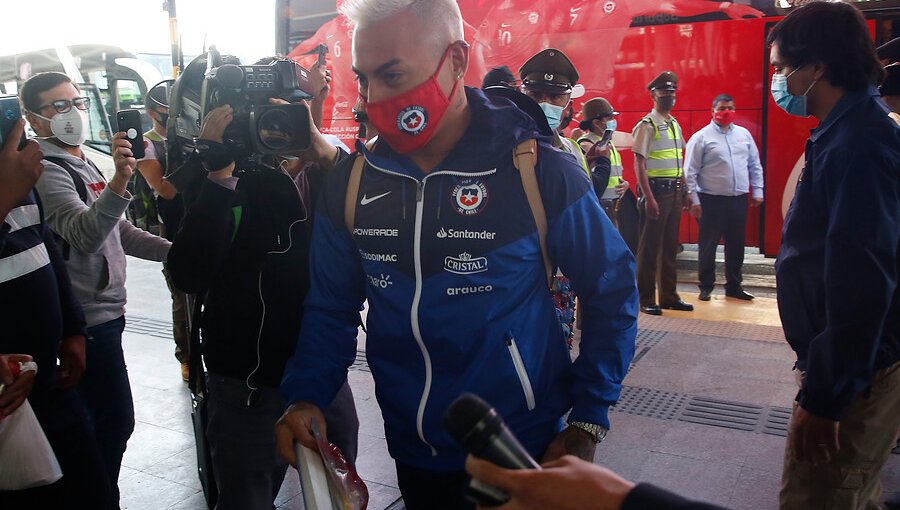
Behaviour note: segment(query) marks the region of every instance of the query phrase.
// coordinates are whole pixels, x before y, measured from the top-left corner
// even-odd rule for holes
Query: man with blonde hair
[[[449,404],[465,391],[478,394],[496,408],[527,450],[537,459],[552,460],[569,452],[592,461],[595,447],[609,429],[608,407],[616,402],[634,349],[637,308],[634,259],[604,213],[576,160],[552,148],[550,137],[541,135],[534,120],[506,99],[490,97],[462,84],[470,60],[459,9],[454,0],[409,1],[347,0],[341,10],[354,23],[353,64],[368,120],[380,133],[374,148],[357,144],[358,155],[330,172],[319,200],[311,249],[311,285],[296,353],[286,367],[281,390],[291,405],[276,428],[281,453],[293,461],[292,440],[312,446],[311,424],[325,425],[321,412],[342,385],[355,358],[359,305],[369,300],[366,350],[384,420],[389,451],[396,462],[400,490],[408,510],[473,508],[463,499],[465,451],[445,430],[441,420]],[[555,265],[570,277],[586,311],[579,358],[571,362],[546,284]],[[561,420],[570,409],[567,428]]]

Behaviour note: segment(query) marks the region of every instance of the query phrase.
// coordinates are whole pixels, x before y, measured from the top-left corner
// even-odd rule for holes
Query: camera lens
[[[290,114],[282,109],[272,109],[263,112],[260,116],[257,122],[258,136],[261,143],[265,148],[275,152],[294,147],[294,134],[298,131],[294,120]]]

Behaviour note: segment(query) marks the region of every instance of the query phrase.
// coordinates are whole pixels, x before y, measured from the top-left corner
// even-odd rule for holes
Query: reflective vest
[[[562,137],[558,133],[554,133],[554,147],[568,153],[573,155],[580,163],[585,173],[586,177],[590,180],[590,171],[583,151],[580,146],[574,141],[566,137]]]
[[[680,126],[673,117],[669,123],[656,125],[650,117],[646,116],[641,121],[653,125],[654,135],[651,141],[646,163],[648,178],[677,178],[683,175],[683,155],[684,143]]]
[[[610,151],[610,159],[611,169],[608,183],[606,188],[599,198],[605,200],[610,199],[614,199],[618,197],[615,191],[615,187],[619,184],[619,179],[623,174],[623,169],[621,157],[611,140],[609,143]],[[578,142],[587,141],[592,144],[598,142],[602,137],[592,132],[588,132],[578,140]]]

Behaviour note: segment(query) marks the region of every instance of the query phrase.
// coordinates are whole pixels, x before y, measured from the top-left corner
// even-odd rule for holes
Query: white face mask
[[[50,123],[50,127],[54,137],[64,144],[75,147],[80,146],[87,138],[87,120],[85,112],[74,107],[72,107],[68,112],[56,114],[53,118],[48,118],[33,112],[34,115]]]

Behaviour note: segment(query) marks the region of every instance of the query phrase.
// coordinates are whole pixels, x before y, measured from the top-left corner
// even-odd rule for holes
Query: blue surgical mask
[[[550,128],[554,130],[558,128],[561,122],[562,114],[564,108],[559,106],[544,102],[538,104],[543,111],[547,119]]]
[[[787,75],[774,74],[772,78],[771,87],[771,92],[776,104],[789,114],[805,118],[809,116],[807,109],[807,94],[817,82],[817,80],[811,84],[802,96],[795,96],[789,93],[787,80],[793,74],[801,68],[798,68]]]
[[[606,124],[606,128],[615,132],[617,127],[617,121],[615,119],[608,121]]]

